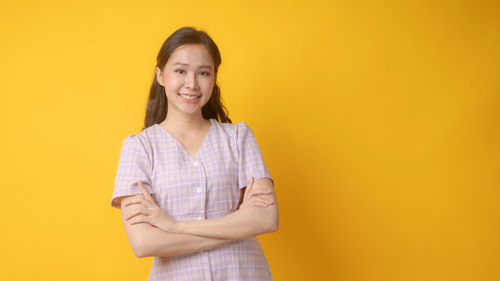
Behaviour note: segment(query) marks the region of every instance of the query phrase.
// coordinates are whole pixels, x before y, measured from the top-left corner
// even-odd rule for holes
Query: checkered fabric
[[[159,124],[152,125],[139,133],[130,135],[123,141],[111,203],[112,207],[119,208],[116,198],[122,196],[141,194],[136,182],[141,181],[162,209],[176,220],[185,221],[219,218],[237,210],[240,197],[240,189],[246,186],[251,175],[256,179],[267,178],[273,180],[264,162],[254,134],[244,121],[237,124],[221,123],[214,119],[210,119],[211,126],[195,157],[190,156],[181,143]],[[184,280],[188,281],[205,280],[239,280],[273,280],[265,255],[256,237],[230,242],[206,251],[171,257],[154,257],[148,281],[168,280]]]

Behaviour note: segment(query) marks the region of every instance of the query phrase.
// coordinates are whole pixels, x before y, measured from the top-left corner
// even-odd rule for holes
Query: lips
[[[178,94],[182,101],[190,103],[197,102],[199,100],[200,100],[201,95],[196,95],[184,94],[180,94],[180,93]]]
[[[177,95],[191,96],[202,96],[200,95],[188,94],[180,93]]]

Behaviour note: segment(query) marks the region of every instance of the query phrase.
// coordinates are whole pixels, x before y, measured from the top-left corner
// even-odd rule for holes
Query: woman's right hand
[[[256,190],[251,187],[253,187],[254,179],[252,175],[245,189],[245,191],[243,199],[241,205],[238,207],[241,208],[255,207],[258,206],[263,207],[265,208],[275,203],[271,200],[268,200],[258,196],[261,195],[267,195],[272,194],[272,190]]]

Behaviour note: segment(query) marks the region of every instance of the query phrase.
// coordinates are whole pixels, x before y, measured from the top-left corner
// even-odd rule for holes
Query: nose
[[[194,74],[190,74],[186,75],[185,82],[185,87],[191,90],[198,90],[198,83],[195,74],[193,73]]]

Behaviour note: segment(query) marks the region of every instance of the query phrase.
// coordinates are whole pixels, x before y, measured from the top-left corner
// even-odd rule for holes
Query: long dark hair
[[[221,63],[221,58],[219,50],[217,46],[207,33],[201,30],[197,30],[192,27],[182,27],[170,35],[163,44],[158,54],[156,66],[163,71],[163,69],[172,53],[179,47],[186,44],[200,44],[205,46],[210,54],[214,62],[215,81],[211,97],[207,103],[202,108],[202,116],[206,119],[214,118],[220,122],[229,123],[233,123],[228,116],[228,112],[222,101],[221,92],[217,82],[217,76],[218,68]],[[147,128],[152,125],[162,122],[166,117],[168,109],[168,104],[164,87],[159,84],[155,73],[147,104],[145,120],[143,129]]]

